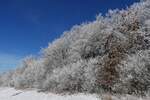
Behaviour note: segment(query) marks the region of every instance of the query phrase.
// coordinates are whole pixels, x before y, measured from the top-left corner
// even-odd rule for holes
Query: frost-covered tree
[[[73,93],[78,92],[96,92],[101,91],[117,93],[138,93],[142,94],[145,92],[149,91],[149,61],[150,39],[150,0],[141,0],[141,2],[133,4],[132,6],[122,10],[109,10],[106,16],[98,15],[95,21],[91,22],[87,22],[80,25],[76,25],[69,31],[65,31],[62,36],[58,39],[49,44],[47,48],[42,49],[42,54],[38,57],[29,57],[25,58],[20,66],[15,70],[5,74],[1,75],[0,80],[0,85],[7,86],[13,86],[17,88],[38,88],[46,91],[61,92],[69,92]]]
[[[129,55],[128,54],[127,59],[123,60],[119,66],[120,70],[120,77],[121,85],[123,85],[119,87],[121,87],[121,91],[124,90],[123,92],[130,93],[130,94],[133,93],[137,94],[138,93],[142,93],[142,94],[149,90],[150,88],[150,51],[148,50],[144,51],[140,51],[135,54],[131,55]]]

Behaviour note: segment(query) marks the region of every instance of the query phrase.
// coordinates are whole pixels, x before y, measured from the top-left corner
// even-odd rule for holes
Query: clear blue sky
[[[140,0],[0,0],[0,71],[3,71],[15,67],[17,63],[18,65],[19,59],[20,59],[27,55],[33,54],[37,54],[40,50],[42,48],[47,46],[49,41],[50,42],[52,41],[56,38],[60,36],[63,32],[63,31],[68,30],[75,24],[81,24],[82,22],[95,20],[95,15],[96,15],[100,13],[104,14],[110,9],[120,8],[119,9],[125,8],[129,5],[133,4],[133,2],[137,2]]]

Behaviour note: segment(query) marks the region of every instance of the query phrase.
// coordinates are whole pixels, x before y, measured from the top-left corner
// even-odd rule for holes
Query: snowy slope
[[[12,88],[0,88],[0,100],[100,100],[95,97],[97,96],[91,95],[85,95],[81,94],[69,96],[70,95],[66,96],[62,96],[54,94],[48,93],[49,94],[43,93],[39,93],[33,90],[31,91],[26,91],[16,90]]]
[[[27,91],[16,90],[12,88],[0,88],[0,100],[146,100],[150,100],[150,98],[148,97],[146,97],[143,99],[139,97],[129,96],[130,95],[122,96],[111,96],[111,99],[109,98],[110,96],[106,95],[102,95],[104,96],[98,98],[98,96],[94,95],[86,95],[82,94],[70,95],[63,95],[65,96],[49,93],[39,93],[34,90],[27,90],[29,91],[25,90]]]

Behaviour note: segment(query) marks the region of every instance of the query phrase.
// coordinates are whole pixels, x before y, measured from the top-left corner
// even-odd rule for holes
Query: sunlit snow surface
[[[43,93],[39,92],[41,93],[34,91],[36,90],[26,90],[22,91],[20,90],[16,90],[12,88],[0,88],[0,100],[150,100],[150,98],[148,97],[146,97],[143,99],[139,97],[129,96],[130,95],[122,96],[111,96],[111,99],[109,99],[107,95],[103,95],[102,97],[95,95],[87,95],[83,94],[69,95],[60,95],[49,93]]]
[[[81,94],[75,95],[68,96],[70,95],[63,96],[50,93],[39,93],[33,90],[27,91],[28,90],[23,91],[19,90],[16,90],[12,88],[0,88],[0,100],[100,100],[95,96],[97,95],[85,95]]]

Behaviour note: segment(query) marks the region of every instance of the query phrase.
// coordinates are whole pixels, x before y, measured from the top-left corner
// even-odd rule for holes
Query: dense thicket
[[[45,91],[49,91],[62,93],[63,92],[72,92],[70,93],[79,92],[105,92],[122,93],[126,93],[130,94],[137,93],[143,94],[144,92],[148,92],[150,87],[150,0],[143,0],[139,3],[136,3],[131,6],[125,10],[111,10],[107,13],[105,17],[101,15],[97,16],[96,20],[92,22],[84,23],[81,25],[76,25],[69,31],[64,32],[60,38],[49,44],[47,48],[43,49],[40,57],[32,57],[32,56],[25,58],[20,67],[14,71],[9,72],[4,74],[0,76],[0,85],[5,86],[12,86],[18,88],[37,88],[41,89]]]

